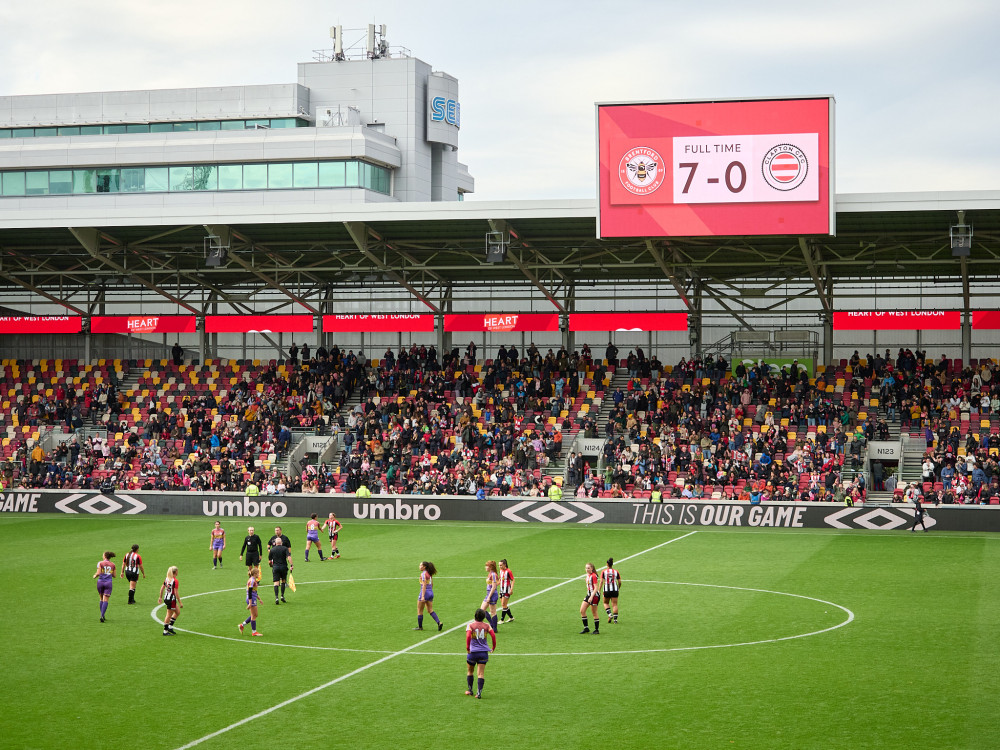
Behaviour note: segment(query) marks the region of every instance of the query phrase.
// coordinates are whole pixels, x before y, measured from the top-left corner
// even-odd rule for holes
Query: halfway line
[[[325,683],[225,727],[179,747],[177,750],[186,750],[241,726],[334,685],[369,669],[413,650],[431,641],[466,627],[467,621],[381,658]],[[696,533],[696,530],[685,534],[621,559],[619,562],[624,562],[660,548]],[[582,574],[516,600],[519,603],[582,579]]]

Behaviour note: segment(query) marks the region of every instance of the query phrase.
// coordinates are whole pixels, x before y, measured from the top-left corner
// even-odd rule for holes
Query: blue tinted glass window
[[[286,163],[281,163],[277,164],[272,164],[268,165],[268,189],[276,189],[289,188],[293,186],[292,168],[292,164]]]
[[[0,139],[11,138],[12,134],[11,130],[7,129],[0,129]]]
[[[293,164],[293,183],[295,188],[308,188],[317,187],[318,183],[317,171],[318,167],[317,162],[302,162]]]
[[[119,169],[98,169],[96,172],[96,191],[99,193],[115,193],[119,192]]]
[[[221,129],[220,122],[218,121],[207,121],[203,122],[199,122],[197,130],[201,131],[217,131]]]
[[[89,125],[85,126],[80,126],[80,135],[101,135],[103,131],[102,127],[98,125]]]
[[[176,122],[173,127],[174,132],[187,132],[196,131],[198,128],[198,124],[195,122]]]
[[[80,127],[73,126],[71,127],[58,127],[58,135],[63,136],[71,136],[80,135],[81,131]]]
[[[126,133],[146,133],[150,132],[150,124],[130,124],[126,126]]]
[[[173,132],[173,123],[160,123],[151,123],[149,126],[149,132],[154,133]]]
[[[13,131],[13,137],[19,138],[24,137],[34,137],[34,128],[14,128]]]
[[[116,124],[114,125],[107,125],[103,126],[103,130],[104,134],[122,134],[126,133],[126,126],[123,124]]]
[[[354,161],[345,162],[345,169],[346,173],[345,180],[346,187],[357,187],[359,184],[359,163]]]
[[[245,130],[245,121],[241,120],[232,120],[228,121],[221,121],[221,130]]]
[[[171,192],[178,191],[188,191],[193,190],[193,171],[191,166],[180,166],[178,167],[169,167],[169,173],[170,179],[169,183]]]
[[[217,173],[217,167],[210,165],[192,167],[192,190],[217,190],[218,186]]]
[[[168,168],[164,167],[148,167],[144,169],[145,175],[144,183],[146,192],[162,192],[168,190]]]
[[[50,137],[58,135],[57,128],[53,127],[44,127],[42,128],[35,128],[35,137]]]
[[[267,165],[263,164],[243,165],[243,189],[266,189],[268,185],[267,176]]]
[[[96,193],[96,170],[92,169],[87,169],[83,170],[73,170],[73,194],[87,194]]]
[[[73,175],[72,170],[51,170],[49,173],[49,190],[50,194],[68,194],[72,193]]]
[[[120,186],[121,192],[145,192],[145,187],[144,183],[145,169],[141,168],[121,168]]]
[[[25,195],[25,172],[7,172],[2,175],[2,196],[21,196]]]
[[[269,120],[270,127],[274,129],[283,128],[291,128],[295,127],[295,118],[277,118]]]
[[[319,164],[319,187],[343,187],[345,184],[345,162],[341,161],[335,161],[333,162],[323,162]]]
[[[218,186],[220,190],[241,190],[243,187],[243,169],[242,165],[220,165],[218,168]]]
[[[43,195],[48,194],[49,190],[48,175],[48,171],[34,171],[26,173],[26,195]]]

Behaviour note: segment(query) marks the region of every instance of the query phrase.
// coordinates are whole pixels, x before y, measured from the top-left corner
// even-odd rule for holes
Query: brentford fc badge
[[[651,194],[659,188],[664,179],[663,159],[657,151],[648,147],[635,147],[626,152],[621,159],[619,167],[619,177],[624,188],[633,194],[641,196]]]
[[[762,174],[768,185],[777,190],[788,191],[795,189],[805,181],[808,170],[808,161],[803,150],[793,144],[779,144],[767,151],[762,161]]]

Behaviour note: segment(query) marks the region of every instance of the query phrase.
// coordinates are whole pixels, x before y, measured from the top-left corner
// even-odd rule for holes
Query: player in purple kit
[[[216,521],[211,532],[211,537],[210,548],[213,552],[213,570],[217,567],[222,567],[222,553],[225,548],[225,531],[221,527],[221,522]]]
[[[488,560],[485,564],[485,570],[487,574],[486,583],[487,587],[486,594],[482,603],[482,609],[489,609],[490,623],[494,630],[497,628],[497,621],[496,606],[499,599],[499,578],[496,560]]]
[[[252,566],[249,572],[249,578],[247,583],[246,596],[246,608],[251,614],[238,626],[241,634],[244,632],[245,625],[250,624],[252,631],[252,636],[263,636],[257,631],[256,624],[258,612],[258,586],[261,576],[261,572],[259,566]]]
[[[467,662],[467,682],[468,688],[465,692],[466,695],[472,696],[474,669],[478,666],[478,676],[476,698],[481,699],[485,680],[484,678],[485,666],[489,658],[489,654],[496,649],[496,632],[486,621],[488,616],[484,609],[480,608],[475,611],[474,620],[467,625],[466,634]],[[487,635],[492,641],[492,648],[487,643]]]
[[[104,551],[103,558],[97,565],[96,573],[91,578],[98,578],[97,588],[100,599],[100,622],[105,622],[105,617],[112,589],[116,566],[110,559],[115,558],[115,553],[111,551]]]
[[[440,632],[443,628],[443,624],[433,609],[433,600],[434,596],[433,587],[433,576],[436,575],[436,568],[432,562],[425,561],[420,563],[419,567],[420,571],[420,593],[418,599],[418,626],[413,630],[423,630],[423,615],[425,608],[437,624]]]
[[[314,543],[319,553],[320,561],[325,561],[319,537],[319,531],[322,525],[317,519],[317,514],[313,513],[309,521],[307,521],[307,540],[305,550],[305,561],[309,562],[309,551]]]

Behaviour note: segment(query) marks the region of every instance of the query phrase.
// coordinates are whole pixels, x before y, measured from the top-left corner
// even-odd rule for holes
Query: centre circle
[[[624,610],[628,601],[626,595],[634,584],[703,588],[787,597],[810,602],[839,610],[845,617],[832,625],[809,631],[759,639],[672,647],[611,650],[532,652],[513,653],[500,650],[493,655],[499,657],[588,656],[624,654],[641,654],[679,652],[760,645],[821,635],[848,625],[855,619],[854,613],[848,608],[830,601],[804,595],[758,588],[674,581],[630,580],[623,588],[622,606]],[[282,643],[266,640],[252,640],[209,633],[178,627],[178,631],[209,638],[265,646],[359,653],[454,657],[463,653],[458,651],[445,652],[418,650],[425,644],[465,627],[466,621],[452,626],[444,631],[403,649],[369,649]],[[413,581],[413,576],[407,577],[350,579],[300,582],[299,586],[397,581]],[[189,594],[185,600],[206,596],[243,591],[241,587]],[[518,580],[566,580],[554,577],[524,577]],[[162,605],[158,605],[149,614],[158,623]],[[474,577],[450,577],[446,580],[481,579],[480,575]],[[515,598],[510,601],[512,610],[520,604]],[[532,605],[526,600],[523,605],[526,609]],[[567,585],[579,579],[572,579]]]

